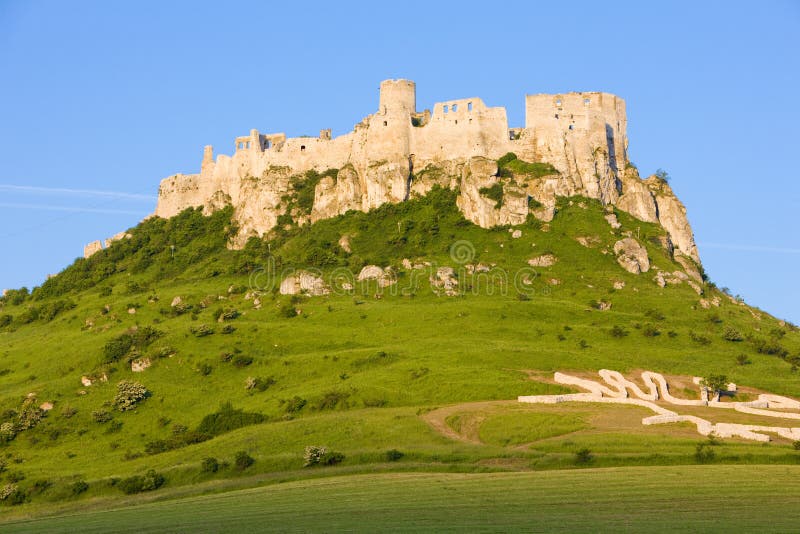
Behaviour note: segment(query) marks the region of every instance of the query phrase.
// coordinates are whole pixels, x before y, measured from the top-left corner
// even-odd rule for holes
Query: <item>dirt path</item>
[[[478,436],[480,426],[487,414],[475,414],[489,409],[508,406],[518,406],[517,401],[483,401],[457,404],[436,409],[422,415],[422,419],[441,435],[453,440],[472,444],[483,445]],[[460,432],[456,431],[447,424],[446,419],[451,416],[463,412],[469,418],[465,420]]]

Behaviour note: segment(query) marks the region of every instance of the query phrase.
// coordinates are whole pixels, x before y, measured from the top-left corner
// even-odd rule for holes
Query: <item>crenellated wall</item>
[[[533,197],[545,206],[536,216],[552,217],[556,196],[582,195],[622,207],[642,219],[660,221],[672,235],[676,248],[694,259],[699,259],[682,205],[667,191],[641,180],[629,167],[627,156],[627,120],[624,100],[602,92],[527,95],[525,101],[526,118],[524,128],[509,128],[505,107],[489,107],[478,97],[437,102],[432,110],[416,111],[416,86],[411,80],[384,80],[380,85],[378,111],[364,118],[351,132],[331,139],[330,130],[322,130],[319,137],[288,138],[282,133],[263,134],[254,129],[246,136],[236,137],[233,156],[220,155],[214,160],[212,147],[205,146],[200,174],[172,175],[161,182],[155,215],[168,218],[191,206],[203,206],[209,211],[231,202],[241,229],[239,245],[251,235],[261,236],[273,228],[286,207],[281,200],[290,190],[290,177],[311,170],[342,169],[336,179],[326,178],[317,185],[312,213],[300,217],[300,223],[334,216],[351,209],[369,210],[388,202],[399,202],[430,189],[435,182],[446,187],[463,186],[461,191],[473,191],[459,202],[467,217],[482,225],[514,224],[527,216],[527,202],[520,202],[514,213],[493,213],[492,203],[482,204],[477,184],[490,185],[500,179],[494,174],[484,176],[473,169],[488,169],[481,159],[495,160],[510,151],[527,161],[550,163],[559,173],[538,179],[525,185],[504,184],[508,191],[521,198]],[[433,177],[432,169],[446,169],[446,176]],[[662,198],[669,213],[663,216],[657,199]]]

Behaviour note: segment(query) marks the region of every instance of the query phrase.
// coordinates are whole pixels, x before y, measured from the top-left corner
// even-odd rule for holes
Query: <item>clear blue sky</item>
[[[705,266],[713,281],[780,317],[800,323],[800,236],[800,189],[797,162],[800,140],[800,5],[797,1],[727,2],[391,2],[234,2],[0,2],[0,287],[34,286],[81,255],[83,245],[129,227],[153,210],[159,179],[176,172],[198,172],[203,144],[213,144],[217,153],[232,153],[233,138],[252,129],[311,135],[328,126],[340,135],[377,108],[378,84],[384,78],[406,77],[417,81],[419,109],[448,98],[479,96],[489,105],[506,105],[511,126],[522,126],[524,93],[597,90],[615,93],[627,99],[631,157],[644,176],[662,167],[670,173],[674,189],[686,205]]]

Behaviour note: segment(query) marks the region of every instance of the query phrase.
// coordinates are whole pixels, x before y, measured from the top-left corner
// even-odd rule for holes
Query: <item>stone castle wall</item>
[[[248,136],[236,137],[234,154],[214,156],[211,146],[205,146],[199,174],[176,174],[161,181],[155,216],[171,217],[188,207],[203,206],[209,211],[231,203],[241,230],[236,244],[241,245],[251,236],[260,236],[270,231],[286,208],[282,200],[291,190],[290,177],[311,170],[341,169],[336,178],[324,178],[317,186],[311,215],[298,215],[301,223],[329,217],[354,209],[363,211],[425,193],[435,184],[460,188],[459,204],[466,217],[483,226],[520,223],[528,216],[527,197],[534,198],[546,207],[534,214],[542,218],[552,217],[556,197],[579,194],[621,207],[644,220],[661,222],[672,236],[677,249],[695,260],[699,260],[683,207],[665,184],[649,184],[628,168],[625,101],[611,94],[597,92],[526,96],[526,116],[524,128],[509,128],[505,107],[489,107],[478,97],[437,102],[430,111],[417,112],[415,82],[401,79],[381,82],[377,111],[361,120],[349,133],[331,139],[330,130],[322,130],[319,137],[287,138],[284,133],[263,134],[253,129]],[[479,190],[500,180],[491,161],[511,151],[526,161],[551,163],[559,173],[523,184],[503,183],[510,200],[500,209],[494,208],[494,202],[480,197]],[[659,208],[659,197],[666,210]]]

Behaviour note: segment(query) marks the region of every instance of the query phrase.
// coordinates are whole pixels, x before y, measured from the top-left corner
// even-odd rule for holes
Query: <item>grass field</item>
[[[799,397],[800,335],[795,327],[729,298],[711,284],[703,284],[703,298],[719,303],[705,310],[697,293],[685,283],[658,287],[651,272],[635,276],[623,270],[609,251],[626,232],[639,237],[656,269],[671,272],[683,269],[660,244],[664,230],[617,212],[622,228],[612,231],[599,204],[583,199],[566,199],[548,226],[532,220],[521,226],[522,236],[515,240],[506,228],[486,231],[463,220],[449,195],[441,192],[397,206],[386,206],[367,214],[353,213],[286,232],[267,245],[254,241],[243,252],[225,249],[225,212],[208,219],[189,211],[168,222],[152,220],[131,231],[133,236],[86,260],[81,260],[22,301],[0,300],[0,422],[15,430],[0,445],[0,488],[17,487],[16,506],[3,506],[1,519],[44,514],[60,507],[125,499],[119,481],[156,469],[165,482],[153,495],[174,495],[178,489],[283,473],[308,477],[303,458],[305,446],[324,446],[345,456],[339,468],[358,474],[373,470],[436,472],[536,471],[575,467],[577,450],[591,449],[593,467],[693,464],[696,445],[705,441],[689,424],[641,427],[647,411],[634,407],[578,405],[521,406],[513,401],[518,395],[549,394],[569,391],[551,381],[554,370],[590,375],[605,367],[629,374],[645,369],[684,377],[724,374],[743,388],[742,400],[760,390]],[[765,445],[727,439],[715,447],[715,462],[726,464],[797,464],[799,454],[789,442],[778,440]],[[316,297],[278,295],[278,275],[299,268],[314,268],[329,282],[348,273],[354,289]],[[199,428],[226,403],[258,418],[251,425],[203,435]],[[118,382],[133,379],[146,387],[150,395],[128,412],[114,408]],[[388,288],[352,279],[367,262],[395,268],[398,283]],[[456,268],[461,293],[453,298],[437,295],[429,280],[438,265]],[[470,262],[492,266],[489,274],[473,275],[450,251],[455,242],[468,248]],[[53,406],[34,426],[23,425],[24,415],[46,401]],[[545,253],[558,257],[554,266],[531,269],[526,260]],[[153,328],[151,340],[113,350],[120,341]],[[403,268],[402,258],[431,262],[429,270]],[[241,450],[255,462],[237,469],[234,457]],[[147,358],[152,365],[142,372],[132,372],[131,362]],[[715,420],[756,421],[741,414],[723,413]],[[351,253],[335,245],[342,235],[350,236]],[[201,468],[205,458],[217,459],[219,470]],[[672,394],[690,397],[698,392],[679,386]],[[530,284],[519,284],[518,274],[528,275]],[[576,239],[591,236],[588,248]],[[170,305],[179,296],[182,310]],[[388,451],[401,453],[389,462]]]
[[[528,473],[458,474],[411,473],[351,476],[315,479],[163,502],[129,503],[125,508],[81,513],[3,525],[0,531],[20,533],[33,532],[253,532],[362,531],[443,532],[454,531],[487,532],[748,532],[794,532],[800,519],[796,496],[800,490],[800,466],[684,466],[666,467],[598,469]]]

